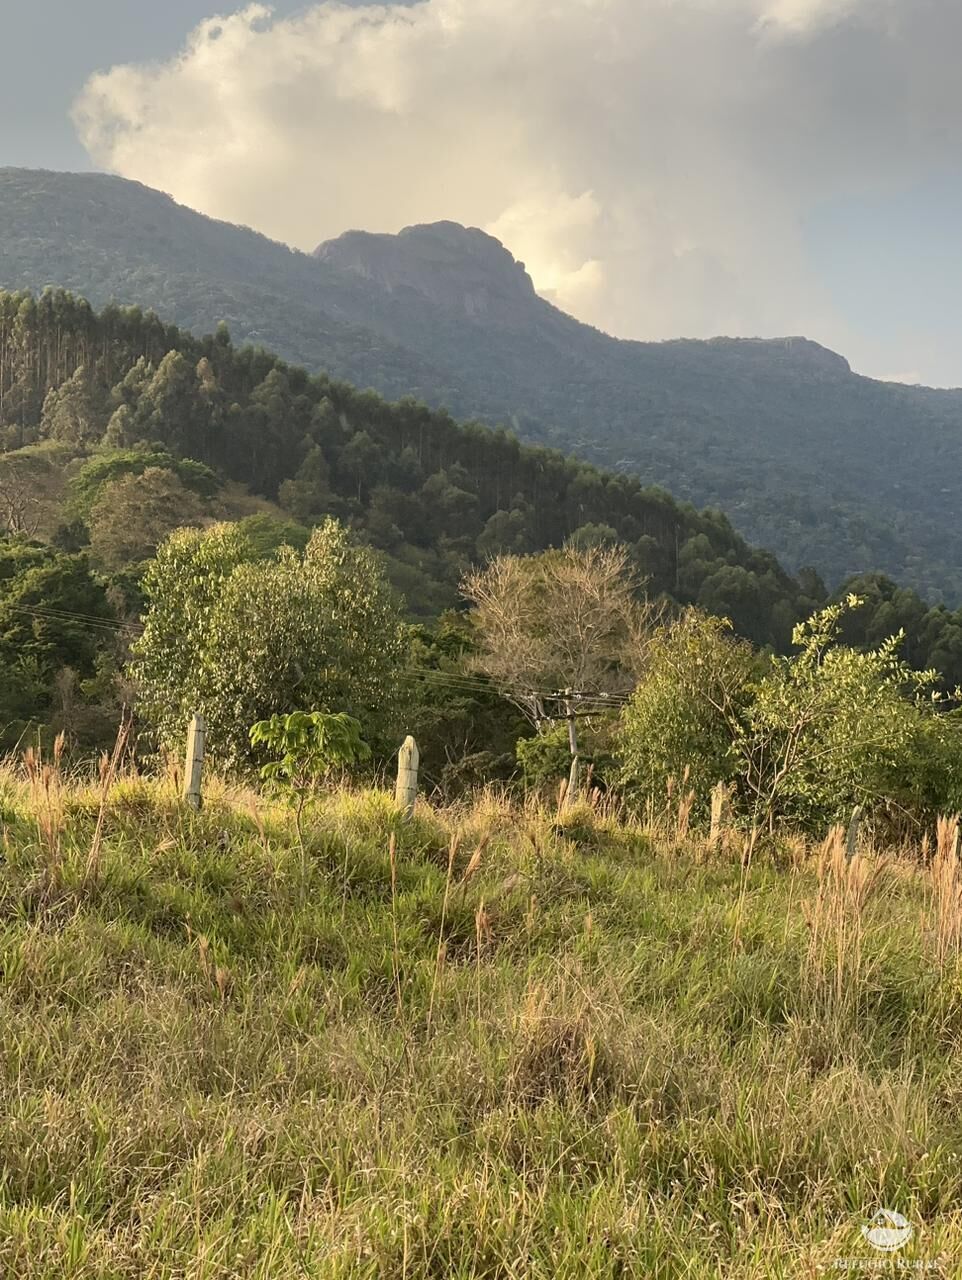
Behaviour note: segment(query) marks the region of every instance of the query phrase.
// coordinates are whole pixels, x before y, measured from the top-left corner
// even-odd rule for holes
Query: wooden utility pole
[[[408,734],[399,752],[395,801],[408,819],[413,815],[417,798],[418,784],[419,752],[415,739]]]
[[[568,727],[569,746],[571,757],[568,783],[565,798],[566,805],[571,805],[577,800],[580,786],[580,765],[576,715],[575,714],[575,702],[570,689],[565,691],[565,708]]]
[[[201,788],[206,734],[204,717],[195,712],[188,729],[183,795],[184,800],[195,812],[202,808],[202,792]]]

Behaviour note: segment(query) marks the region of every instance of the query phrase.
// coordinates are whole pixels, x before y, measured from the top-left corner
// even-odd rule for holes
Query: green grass
[[[385,795],[336,793],[308,821],[303,859],[284,811],[216,787],[202,815],[184,812],[165,783],[126,779],[110,791],[98,868],[87,861],[100,800],[96,788],[26,786],[10,768],[2,785],[4,837],[0,885],[0,1277],[30,1278],[307,1278],[805,1277],[833,1273],[836,1258],[894,1264],[865,1245],[858,1228],[878,1204],[902,1211],[918,1229],[902,1260],[962,1272],[962,973],[956,953],[938,963],[928,874],[906,862],[884,868],[864,906],[817,915],[818,869],[800,848],[741,862],[579,812],[569,824],[489,798],[461,811],[420,812],[405,826]]]

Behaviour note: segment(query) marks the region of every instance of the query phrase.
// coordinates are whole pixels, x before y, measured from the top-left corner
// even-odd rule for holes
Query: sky
[[[642,338],[806,335],[844,354],[860,372],[903,381],[962,386],[962,83],[956,60],[962,41],[962,5],[956,0],[419,0],[391,4],[126,0],[0,0],[0,164],[110,171],[147,183],[206,213],[248,225],[305,250],[352,227],[393,232],[410,223],[450,219],[487,229],[525,262],[540,292],[576,316],[620,336]]]

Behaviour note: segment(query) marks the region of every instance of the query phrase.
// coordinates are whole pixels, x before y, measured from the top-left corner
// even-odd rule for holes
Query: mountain
[[[523,437],[638,476],[692,503],[723,508],[747,539],[773,549],[791,569],[813,564],[832,584],[857,571],[881,570],[929,595],[962,601],[962,534],[955,522],[957,480],[962,464],[962,393],[881,383],[855,374],[843,358],[804,338],[684,340],[644,343],[614,339],[565,315],[537,295],[528,274],[494,238],[449,222],[409,228],[394,237],[351,231],[307,256],[245,229],[210,220],[141,185],[102,175],[71,175],[0,169],[0,288],[39,290],[50,284],[78,291],[99,306],[111,300],[155,309],[164,318],[201,334],[226,321],[235,340],[270,346],[286,358],[395,398],[408,395],[466,418],[509,425]]]
[[[538,298],[533,282],[521,263],[516,262],[498,241],[480,230],[444,221],[427,226],[408,227],[397,235],[380,235],[353,230],[316,248],[314,258],[337,269],[353,272],[391,294],[410,289],[436,306],[488,325],[523,329],[529,327],[534,313],[545,319],[555,310]]]

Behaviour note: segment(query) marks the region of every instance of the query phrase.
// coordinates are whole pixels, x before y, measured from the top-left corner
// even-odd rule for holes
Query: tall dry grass
[[[131,775],[57,780],[22,766],[3,777],[7,856],[0,870],[0,1275],[25,1280],[304,1280],[525,1280],[661,1278],[764,1280],[832,1274],[836,1258],[870,1258],[859,1228],[878,1203],[904,1211],[916,1229],[904,1260],[958,1275],[962,1244],[962,957],[959,953],[957,827],[940,823],[933,866],[876,853],[867,839],[851,859],[840,828],[823,843],[758,841],[749,860],[734,829],[712,848],[693,824],[679,824],[678,792],[659,825],[623,823],[587,799],[561,813],[492,793],[441,810],[422,802],[411,822],[401,822],[389,795],[353,790],[323,796],[304,831],[305,859],[285,809],[212,779],[203,813],[183,812],[171,787]],[[32,889],[49,847],[49,831],[66,869],[61,911],[47,911]],[[83,874],[98,826],[97,876]],[[58,786],[61,824],[43,817]]]
[[[888,861],[883,857],[849,856],[846,827],[836,825],[821,845],[816,864],[816,891],[814,897],[802,905],[808,936],[806,975],[812,991],[827,998],[838,1007],[852,1002],[865,979],[867,912],[873,896],[878,893],[888,872]]]
[[[64,802],[65,791],[62,762],[66,736],[61,732],[55,737],[50,758],[45,760],[41,746],[27,748],[22,755],[23,772],[26,779],[30,806],[34,818],[39,846],[43,852],[47,873],[52,877],[59,874],[63,856]]]
[[[936,833],[935,853],[929,867],[932,894],[931,929],[939,971],[943,973],[951,963],[958,962],[962,937],[962,868],[960,864],[960,833],[958,816],[939,818]]]

